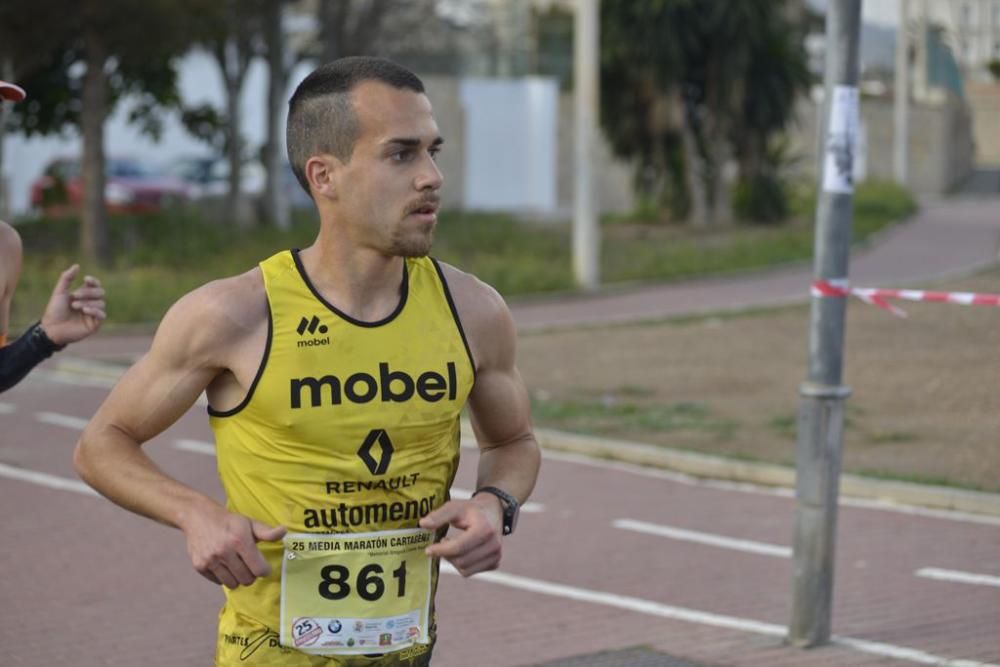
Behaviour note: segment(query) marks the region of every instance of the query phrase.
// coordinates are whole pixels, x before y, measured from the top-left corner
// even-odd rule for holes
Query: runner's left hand
[[[420,528],[435,530],[446,525],[450,526],[449,533],[443,540],[428,547],[425,552],[430,556],[443,558],[450,562],[464,577],[498,568],[501,557],[501,517],[498,500],[490,494],[480,494],[476,499],[449,501],[420,520]],[[479,502],[480,497],[484,497],[484,503]]]

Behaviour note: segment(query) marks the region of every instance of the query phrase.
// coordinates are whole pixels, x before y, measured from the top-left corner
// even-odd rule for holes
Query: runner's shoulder
[[[460,313],[463,317],[467,314],[478,319],[490,319],[498,317],[509,317],[509,309],[503,298],[495,288],[472,274],[461,270],[449,264],[438,261],[453,298]]]
[[[469,338],[473,348],[474,357],[478,360],[482,360],[482,352],[493,348],[498,344],[505,348],[508,341],[512,343],[515,335],[515,328],[509,308],[497,290],[474,275],[460,270],[443,262],[439,262],[464,330]]]
[[[167,311],[157,331],[154,346],[160,343],[187,355],[213,355],[222,349],[228,348],[266,326],[268,315],[266,294],[260,268],[256,267],[245,273],[212,281],[201,286],[184,295]]]

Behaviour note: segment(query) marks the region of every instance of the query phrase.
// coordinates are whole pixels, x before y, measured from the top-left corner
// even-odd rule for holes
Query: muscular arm
[[[496,486],[510,493],[523,503],[533,490],[540,464],[540,453],[532,428],[528,395],[515,363],[515,330],[509,311],[496,294],[496,302],[481,316],[481,322],[468,325],[470,336],[477,336],[475,347],[478,367],[476,383],[469,400],[471,421],[480,450],[477,487]]]
[[[212,502],[207,497],[163,474],[143,451],[141,445],[159,434],[184,414],[216,375],[223,371],[210,358],[213,343],[195,324],[203,310],[201,295],[192,294],[181,300],[165,316],[148,353],[125,374],[88,424],[76,449],[75,464],[79,475],[98,491],[122,507],[170,526],[182,529],[185,517],[198,507]]]
[[[80,476],[103,495],[124,508],[180,530],[185,534],[194,568],[211,581],[233,587],[252,583],[257,576],[265,576],[270,569],[254,544],[257,539],[279,539],[284,529],[273,529],[230,512],[204,494],[164,474],[140,447],[182,417],[211,382],[227,371],[225,349],[220,341],[232,341],[248,334],[226,311],[243,305],[240,293],[221,281],[199,289],[180,300],[165,316],[149,352],[123,376],[86,428],[76,448],[74,463]]]
[[[496,292],[473,277],[443,265],[476,365],[477,377],[469,401],[472,424],[480,450],[477,480],[477,487],[494,486],[505,490],[523,503],[533,490],[540,466],[540,452],[532,430],[527,392],[515,365],[516,332],[508,308]],[[457,534],[429,548],[429,554],[446,558],[465,576],[496,568],[501,556],[502,507],[494,495],[483,493],[467,501],[452,501],[425,518],[421,525],[432,528],[449,523]]]

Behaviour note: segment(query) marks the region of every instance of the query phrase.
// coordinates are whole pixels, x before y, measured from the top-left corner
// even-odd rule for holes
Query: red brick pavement
[[[0,502],[5,509],[0,546],[0,637],[5,665],[200,665],[209,663],[219,592],[190,569],[180,534],[117,509],[99,497],[53,489],[0,475]],[[686,610],[782,626],[788,616],[791,560],[645,535],[613,528],[613,520],[626,518],[777,545],[790,543],[792,500],[776,493],[743,491],[673,479],[670,475],[548,458],[534,498],[544,511],[524,515],[516,537],[507,541],[502,574]],[[834,633],[945,656],[1000,664],[1000,588],[932,581],[912,576],[915,569],[932,566],[1000,576],[1000,524],[945,519],[844,506],[840,515]],[[486,577],[467,579],[444,573],[439,597],[441,636],[436,667],[516,667],[605,650],[645,645],[697,663],[723,665],[901,665],[913,662],[867,653],[839,644],[809,652],[782,646],[781,637],[709,626],[531,590],[515,589]],[[0,463],[70,478],[69,457],[77,432],[71,427],[40,423],[36,413],[57,408],[64,415],[86,417],[106,390],[55,383],[43,372],[2,396],[4,432]],[[171,475],[218,495],[213,458],[175,449],[176,438],[210,439],[203,412],[197,408],[148,446],[154,457]],[[475,453],[467,450],[455,486],[468,490],[474,482]]]

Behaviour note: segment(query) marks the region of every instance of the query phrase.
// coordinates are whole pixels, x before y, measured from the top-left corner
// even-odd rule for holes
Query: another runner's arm
[[[255,577],[268,574],[267,564],[255,547],[255,539],[278,539],[263,526],[230,512],[204,494],[164,474],[140,447],[174,423],[188,410],[213,379],[224,370],[224,344],[231,343],[242,331],[226,313],[225,286],[214,282],[182,298],[164,317],[149,352],[123,376],[86,428],[75,452],[75,467],[82,478],[102,494],[123,508],[184,531],[195,570],[210,580],[230,587],[252,583]],[[239,298],[230,298],[229,303],[239,303]]]

